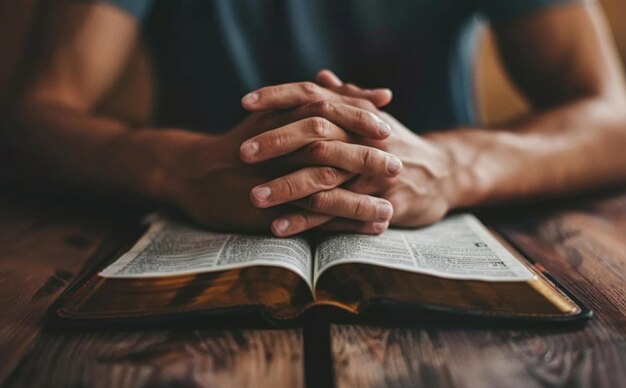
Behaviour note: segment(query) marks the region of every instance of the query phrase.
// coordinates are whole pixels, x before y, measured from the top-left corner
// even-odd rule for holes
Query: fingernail
[[[270,188],[265,186],[259,186],[261,187],[257,187],[252,190],[252,194],[257,200],[264,201],[268,200],[271,195],[272,192]]]
[[[286,219],[279,219],[274,221],[274,225],[275,229],[278,233],[282,235],[286,232],[290,225],[290,221]]]
[[[259,150],[259,146],[258,142],[247,142],[242,145],[240,149],[241,154],[248,157],[251,157],[257,154]]]
[[[251,105],[255,103],[259,100],[259,95],[260,94],[252,92],[254,93],[250,93],[243,97],[242,100],[243,103]]]
[[[382,203],[377,205],[377,217],[379,220],[383,220],[385,221],[391,218],[393,211],[392,206],[388,203]]]
[[[371,115],[376,122],[377,126],[379,130],[379,134],[382,136],[389,136],[391,132],[391,128],[389,124],[384,121],[379,117],[375,114],[371,113]]]
[[[386,168],[388,173],[396,175],[403,167],[402,163],[399,158],[398,158],[394,156],[387,156],[386,161]]]

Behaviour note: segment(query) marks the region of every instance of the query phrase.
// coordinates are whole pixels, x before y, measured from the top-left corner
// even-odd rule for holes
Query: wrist
[[[148,162],[143,169],[143,174],[136,180],[141,194],[157,201],[176,204],[190,179],[198,179],[210,175],[212,169],[218,168],[220,163],[225,160],[226,147],[221,146],[220,136],[212,136],[179,129],[145,129],[134,132],[132,142],[138,151]]]
[[[481,168],[483,150],[488,148],[487,142],[490,138],[484,138],[479,131],[470,129],[460,129],[444,132],[440,132],[427,135],[426,138],[442,151],[446,160],[447,172],[442,182],[442,192],[447,201],[449,210],[474,206],[483,203],[488,196],[491,179],[485,170]]]
[[[124,156],[131,178],[129,182],[130,187],[133,192],[141,196],[157,201],[163,201],[165,196],[164,188],[166,177],[166,171],[163,165],[160,161],[159,152],[163,149],[162,142],[159,130],[152,128],[142,128],[131,132],[124,142],[128,146]]]

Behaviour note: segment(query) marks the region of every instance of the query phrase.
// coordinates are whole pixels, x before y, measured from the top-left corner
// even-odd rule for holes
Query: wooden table
[[[120,225],[119,215],[129,209],[111,206],[50,203],[0,194],[0,384],[6,386],[87,387],[142,386],[159,387],[163,386],[356,387],[410,386],[509,387],[583,386],[600,387],[626,387],[626,192],[611,192],[549,205],[519,207],[514,211],[502,210],[488,217],[491,223],[517,243],[595,311],[597,316],[587,325],[579,328],[497,327],[459,321],[441,321],[390,327],[310,322],[303,328],[276,330],[222,327],[132,331],[72,330],[53,327],[45,317],[47,308],[92,259],[94,253]]]

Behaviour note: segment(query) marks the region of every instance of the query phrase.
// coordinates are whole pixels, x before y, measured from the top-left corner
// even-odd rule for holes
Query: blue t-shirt
[[[448,128],[474,122],[474,104],[471,68],[475,26],[479,15],[493,22],[525,16],[541,8],[568,0],[176,0],[103,0],[125,9],[142,23],[145,38],[152,53],[157,76],[158,96],[155,113],[160,124],[176,126],[211,132],[222,132],[231,128],[246,115],[240,106],[240,98],[250,90],[267,85],[312,79],[320,68],[330,68],[344,80],[366,87],[390,87],[394,92],[394,101],[386,110],[416,132]]]

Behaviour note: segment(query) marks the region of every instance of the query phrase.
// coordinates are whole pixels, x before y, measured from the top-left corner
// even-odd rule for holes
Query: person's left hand
[[[386,151],[399,157],[403,164],[403,168],[398,176],[391,178],[385,178],[367,177],[362,175],[344,187],[349,190],[386,199],[393,205],[394,213],[389,225],[401,227],[415,227],[431,224],[442,218],[453,206],[452,202],[454,195],[451,183],[453,179],[452,156],[435,141],[416,135],[388,113],[380,111],[378,115],[392,127],[391,137],[383,141],[371,141],[365,140],[365,144]]]
[[[389,114],[376,110],[376,114],[391,127],[391,135],[383,140],[359,139],[360,144],[380,149],[396,156],[402,161],[403,168],[396,177],[359,176],[341,187],[319,192],[294,203],[304,210],[280,217],[290,224],[288,235],[301,232],[298,227],[310,212],[319,213],[321,208],[328,208],[324,202],[331,197],[334,190],[348,190],[356,193],[369,195],[385,199],[391,202],[393,209],[391,225],[403,227],[413,227],[430,224],[442,218],[454,204],[455,197],[451,182],[455,179],[453,158],[447,150],[436,141],[436,136],[431,139],[416,135]],[[335,75],[328,71],[321,71],[316,79],[320,85],[335,92],[350,96],[358,96],[367,91],[353,85],[343,84]],[[280,85],[275,87],[264,88],[264,109],[281,108],[289,108],[287,101],[292,100],[296,105],[297,101],[303,100],[308,96],[297,96],[288,100],[281,95],[281,90],[288,90]],[[280,151],[273,155],[270,149],[266,154],[264,160],[278,157],[287,153],[299,151],[302,144],[281,144]],[[328,153],[333,153],[334,141],[316,140],[318,149],[326,149]],[[271,136],[264,133],[254,138],[263,141],[263,136]],[[294,89],[289,87],[290,92],[294,94]],[[340,214],[330,214],[336,217]]]

